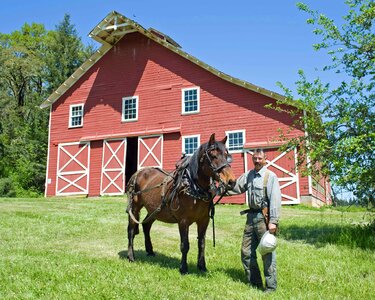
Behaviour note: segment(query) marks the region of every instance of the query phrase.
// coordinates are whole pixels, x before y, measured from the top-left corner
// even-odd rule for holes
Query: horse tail
[[[126,210],[126,212],[133,221],[135,224],[135,232],[133,233],[138,234],[139,232],[138,225],[141,224],[134,215],[132,211],[133,200],[137,197],[137,184],[138,170],[137,172],[133,174],[129,180],[127,185],[125,189],[125,191],[127,194],[128,200],[128,204]]]
[[[126,211],[128,213],[130,209],[131,211],[133,200],[137,193],[137,183],[138,171],[134,173],[129,180],[127,185],[125,189],[128,199],[128,205]]]

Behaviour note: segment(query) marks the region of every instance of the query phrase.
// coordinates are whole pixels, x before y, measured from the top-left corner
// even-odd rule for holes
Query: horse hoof
[[[154,257],[155,255],[155,253],[153,252],[148,252],[147,255],[148,256]]]
[[[187,275],[188,274],[188,270],[186,269],[181,269],[180,267],[180,274],[183,275]]]
[[[206,267],[200,267],[198,266],[199,271],[205,273],[208,271]]]
[[[134,262],[135,261],[134,257],[128,257],[130,256],[127,257],[129,262]]]

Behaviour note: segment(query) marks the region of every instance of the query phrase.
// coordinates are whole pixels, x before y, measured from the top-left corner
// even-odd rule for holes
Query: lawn
[[[178,270],[180,258],[178,229],[176,225],[156,222],[151,232],[156,256],[147,258],[144,250],[142,233],[135,238],[135,253],[137,261],[133,264],[126,260],[127,244],[126,232],[127,216],[125,212],[126,200],[114,197],[106,198],[0,199],[0,299],[263,299],[374,299],[375,285],[375,231],[364,224],[373,216],[363,211],[341,211],[329,209],[309,209],[302,207],[283,207],[278,250],[278,291],[269,296],[246,285],[240,259],[240,247],[245,217],[238,214],[245,207],[236,205],[222,205],[217,207],[215,221],[217,246],[213,248],[211,224],[208,229],[206,244],[206,260],[209,271],[204,274],[198,272],[196,266],[197,254],[196,225],[190,228],[189,275],[181,276]]]

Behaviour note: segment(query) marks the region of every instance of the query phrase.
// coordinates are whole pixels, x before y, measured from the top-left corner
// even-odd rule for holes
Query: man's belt
[[[250,208],[245,210],[244,210],[240,212],[240,215],[243,215],[249,213],[262,213],[262,209],[258,209]]]

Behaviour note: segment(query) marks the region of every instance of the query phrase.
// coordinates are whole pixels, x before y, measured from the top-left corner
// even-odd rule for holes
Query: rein
[[[140,224],[144,224],[148,222],[154,215],[160,212],[163,207],[166,203],[165,198],[165,186],[169,183],[171,178],[174,180],[176,178],[169,173],[164,171],[164,170],[158,168],[154,168],[166,175],[167,175],[161,183],[146,189],[138,191],[139,192],[129,191],[129,194],[133,194],[127,198],[131,199],[136,195],[147,192],[153,190],[162,186],[163,187],[161,195],[162,199],[161,203],[151,214],[147,215],[145,219],[141,222],[138,221],[135,217],[132,212],[131,206],[131,202],[129,202],[128,206],[126,210],[126,211],[135,223]],[[132,189],[134,189],[134,186],[132,186]]]

